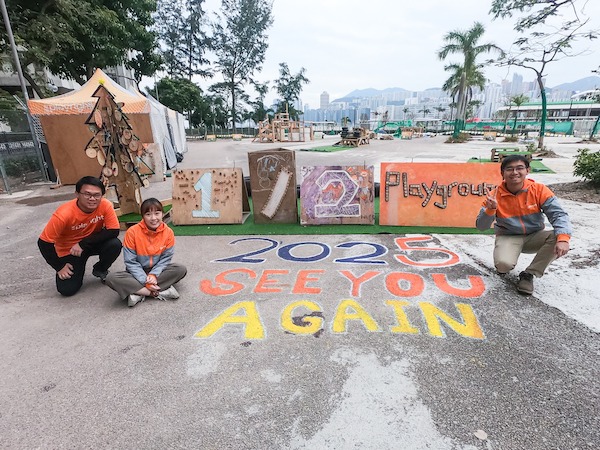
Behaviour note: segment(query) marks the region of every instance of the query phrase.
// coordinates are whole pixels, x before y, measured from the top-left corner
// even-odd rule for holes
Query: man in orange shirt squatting
[[[490,228],[495,220],[495,244],[493,256],[495,266],[499,274],[505,274],[514,268],[521,253],[535,253],[535,257],[526,269],[520,273],[517,288],[518,292],[527,295],[533,294],[533,277],[542,277],[549,264],[569,251],[569,242],[572,231],[572,226],[568,215],[561,206],[552,191],[544,185],[527,178],[530,168],[529,160],[521,155],[511,155],[503,159],[501,165],[502,184],[496,189],[488,193],[476,220],[476,227],[482,231]],[[545,231],[544,215],[545,215],[554,229]]]
[[[81,288],[87,260],[91,255],[99,255],[99,260],[93,267],[92,274],[103,282],[108,274],[108,269],[120,254],[122,245],[118,237],[120,226],[111,201],[104,198],[105,188],[102,182],[97,177],[85,176],[76,183],[76,198],[60,206],[54,213],[38,239],[38,246],[46,262],[56,270],[56,284],[58,292],[65,296],[72,296]]]

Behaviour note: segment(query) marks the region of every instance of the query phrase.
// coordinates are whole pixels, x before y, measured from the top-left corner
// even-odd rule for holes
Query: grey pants
[[[496,268],[499,273],[506,273],[514,268],[521,253],[535,253],[535,257],[525,271],[534,275],[538,278],[542,276],[548,266],[556,257],[554,253],[554,249],[556,244],[556,237],[553,230],[544,230],[528,235],[496,235],[494,254],[494,263]]]
[[[139,290],[145,286],[138,281],[127,271],[122,271],[108,274],[105,283],[119,294],[120,298],[124,299]],[[186,276],[187,270],[185,266],[176,264],[169,264],[165,270],[157,277],[158,286],[160,286],[161,290],[166,290]]]

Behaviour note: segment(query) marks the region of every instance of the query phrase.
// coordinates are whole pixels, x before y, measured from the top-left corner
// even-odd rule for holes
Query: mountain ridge
[[[553,87],[547,87],[548,90],[554,90],[575,91],[579,92],[589,90],[596,88],[600,88],[600,76],[590,76],[570,82],[562,83]],[[373,88],[357,89],[338,99],[333,100],[332,102],[349,101],[356,98],[367,98],[376,96],[401,92],[418,92],[398,87],[391,87],[393,88],[377,89]],[[438,87],[432,87],[419,92],[424,92],[430,90],[442,89]]]

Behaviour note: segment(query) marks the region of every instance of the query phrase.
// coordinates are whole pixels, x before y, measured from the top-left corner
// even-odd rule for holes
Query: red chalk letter
[[[380,271],[369,271],[365,273],[358,278],[353,275],[352,272],[346,270],[338,272],[347,278],[352,282],[352,286],[351,295],[353,297],[360,297],[360,288],[363,283],[373,278],[381,273]]]
[[[324,273],[324,270],[299,270],[296,281],[292,293],[297,294],[321,294],[321,287],[310,287],[306,286],[306,283],[312,281],[319,281],[319,277],[310,277],[309,274],[320,274]]]
[[[245,285],[231,280],[226,279],[226,276],[233,273],[245,273],[251,278],[256,278],[256,273],[249,269],[241,268],[239,269],[234,269],[222,272],[215,277],[215,286],[212,285],[211,280],[205,279],[200,281],[200,290],[205,293],[214,296],[221,296],[234,294],[245,288]]]
[[[420,295],[423,291],[425,286],[423,278],[418,274],[398,272],[392,272],[386,276],[386,287],[391,294],[400,297],[414,297]],[[403,289],[400,285],[401,280],[409,283],[409,289]]]
[[[268,279],[269,275],[274,274],[289,274],[289,270],[264,270],[261,276],[254,289],[253,293],[278,293],[283,290],[279,287],[268,287],[266,286],[275,284],[279,281],[275,279]]]
[[[481,276],[469,276],[470,288],[466,289],[457,288],[449,285],[446,274],[440,273],[433,273],[432,277],[435,284],[440,290],[448,294],[465,298],[472,298],[479,297],[485,292],[485,285]]]

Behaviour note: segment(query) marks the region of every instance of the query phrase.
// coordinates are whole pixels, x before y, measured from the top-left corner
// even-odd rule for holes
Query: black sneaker
[[[519,281],[517,285],[517,289],[519,293],[527,295],[533,294],[534,287],[533,286],[533,279],[534,275],[524,271],[519,274]]]
[[[93,268],[92,273],[92,275],[98,278],[99,278],[102,283],[105,283],[106,278],[109,272],[108,270],[104,271],[100,271],[99,269]]]

